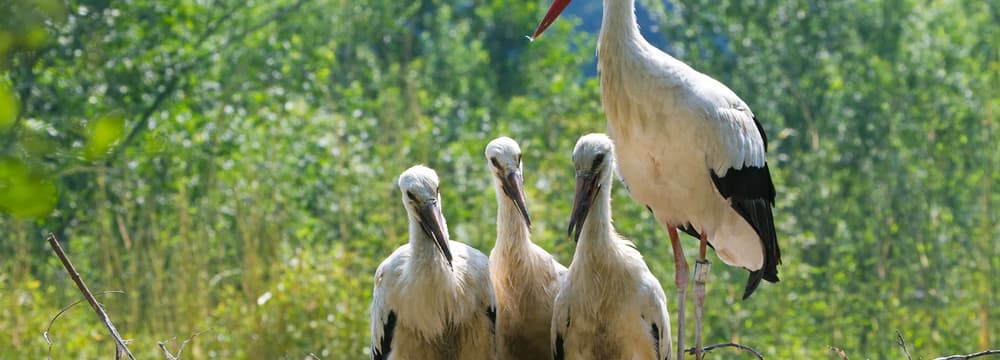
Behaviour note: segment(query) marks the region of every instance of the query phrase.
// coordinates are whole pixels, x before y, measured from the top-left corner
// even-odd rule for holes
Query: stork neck
[[[497,184],[497,199],[498,205],[497,228],[497,237],[495,247],[500,249],[509,250],[527,247],[530,242],[530,236],[528,227],[523,217],[514,202],[502,192]]]
[[[604,47],[616,45],[623,45],[629,42],[634,41],[645,42],[639,30],[635,14],[635,0],[604,0],[603,16],[599,39],[599,47]]]
[[[434,239],[426,234],[416,219],[411,216],[409,223],[409,243],[412,249],[412,256],[415,263],[438,262],[446,267],[447,263],[445,258],[436,244]],[[447,235],[447,228],[444,229],[446,237]]]
[[[595,198],[591,208],[584,222],[580,241],[577,245],[577,251],[580,252],[593,255],[599,258],[605,258],[608,248],[613,248],[615,244],[614,230],[611,218],[611,207],[610,203],[611,189],[610,181],[607,181],[601,188]]]

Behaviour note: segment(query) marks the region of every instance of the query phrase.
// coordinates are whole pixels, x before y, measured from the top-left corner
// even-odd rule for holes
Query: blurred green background
[[[441,174],[444,212],[454,237],[487,252],[495,239],[495,199],[482,151],[489,139],[505,134],[519,140],[525,156],[524,174],[535,240],[568,265],[574,245],[564,237],[573,190],[570,154],[578,135],[605,129],[593,59],[601,2],[577,0],[555,27],[533,44],[526,40],[549,4],[547,0],[372,1],[316,0],[249,2],[222,0],[118,1],[4,0],[0,12],[0,333],[0,359],[42,358],[47,351],[42,332],[52,315],[81,297],[43,239],[54,231],[93,290],[125,290],[101,298],[134,352],[143,358],[160,358],[155,342],[210,329],[188,345],[183,358],[293,358],[360,359],[368,356],[368,309],[375,266],[407,239],[405,214],[393,181],[408,166],[425,162]],[[707,306],[705,342],[739,341],[775,359],[835,359],[828,346],[842,348],[851,358],[903,358],[893,332],[901,329],[915,355],[923,358],[1000,347],[1000,171],[1000,2],[993,0],[818,0],[684,1],[640,0],[639,19],[646,36],[669,52],[729,85],[751,105],[772,140],[769,157],[779,196],[775,213],[784,262],[780,283],[763,285],[749,301],[739,300],[747,272],[714,265]],[[675,311],[672,259],[664,230],[617,185],[614,205],[617,230],[635,241],[668,292],[668,308]],[[81,305],[60,318],[51,330],[55,359],[111,357],[114,345],[89,309]],[[695,240],[685,239],[693,257]]]

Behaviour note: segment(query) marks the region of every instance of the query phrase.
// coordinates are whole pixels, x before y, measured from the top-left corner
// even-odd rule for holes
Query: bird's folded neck
[[[447,261],[433,238],[427,235],[416,220],[410,222],[409,229],[410,236],[409,243],[412,249],[412,258],[415,260],[414,263],[435,263],[439,262],[447,269]]]
[[[635,12],[635,4],[634,0],[604,0],[604,6],[602,24],[599,40],[599,48],[604,48],[621,46],[625,46],[632,42],[645,42],[640,33],[636,19]]]
[[[516,250],[528,247],[530,243],[530,236],[528,227],[523,217],[515,204],[507,197],[502,194],[498,194],[497,238],[495,247],[508,251],[512,250]]]
[[[591,255],[601,258],[605,257],[608,251],[616,249],[616,236],[611,219],[610,186],[601,189],[599,194],[595,197],[592,207],[584,222],[581,235],[577,247],[577,253]]]

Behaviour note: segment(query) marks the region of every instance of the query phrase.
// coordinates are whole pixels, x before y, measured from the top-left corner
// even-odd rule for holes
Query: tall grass
[[[279,193],[258,186],[254,192],[237,186],[238,196],[219,196],[229,184],[217,182],[196,189],[181,175],[168,197],[137,199],[143,183],[126,173],[111,177],[101,172],[94,174],[95,204],[82,204],[74,226],[52,230],[33,222],[1,219],[8,241],[0,268],[0,327],[7,329],[0,339],[3,358],[41,358],[47,350],[41,335],[50,318],[62,307],[80,298],[78,292],[44,246],[43,231],[53,230],[67,247],[67,252],[93,290],[125,290],[125,295],[110,294],[100,298],[126,339],[132,339],[131,350],[141,357],[161,356],[155,342],[176,337],[179,341],[198,331],[209,330],[191,342],[184,353],[191,358],[300,358],[311,352],[326,358],[363,358],[367,341],[367,304],[371,289],[371,272],[378,260],[333,236],[346,226],[336,219],[327,222],[297,217]],[[110,356],[113,346],[91,312],[83,305],[62,316],[51,328],[55,358]]]

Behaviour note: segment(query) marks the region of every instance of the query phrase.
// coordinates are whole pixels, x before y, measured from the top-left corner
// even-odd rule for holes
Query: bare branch
[[[178,360],[176,357],[171,354],[165,346],[166,342],[172,341],[176,339],[176,337],[174,337],[169,339],[157,342],[158,347],[161,349],[167,359],[168,360]]]
[[[317,360],[321,360],[320,358],[313,353],[310,353],[308,354],[309,358]]]
[[[213,330],[210,328],[204,330],[198,331],[191,335],[182,342],[177,352],[176,356],[171,354],[166,347],[165,344],[176,339],[176,337],[161,341],[158,341],[157,344],[160,348],[168,360],[180,360],[183,351],[186,345],[196,337],[204,333]]]
[[[731,343],[723,343],[711,345],[704,347],[701,351],[703,355],[715,349],[725,347],[733,347],[738,349],[744,351],[748,352],[754,355],[757,359],[761,360],[765,359],[762,354],[756,350],[748,346],[740,344],[729,342]],[[689,354],[695,354],[695,348],[689,348],[684,351]]]
[[[896,329],[897,343],[902,349],[905,355],[908,360],[912,360],[912,358],[907,348],[906,347],[901,331],[898,329]]]
[[[107,314],[103,308],[96,300],[93,294],[86,285],[64,252],[54,234],[49,233],[47,241],[60,259],[70,276],[102,322],[109,331],[114,339],[117,345],[127,356],[131,360],[136,360],[131,353]]]
[[[975,353],[963,355],[953,355],[942,357],[935,358],[934,360],[958,360],[969,359],[983,356],[992,355],[1000,355],[1000,350],[994,349],[990,349],[992,350],[987,350]]]
[[[59,317],[72,308],[84,301],[82,299],[76,301],[60,310],[56,315],[51,318],[42,335],[44,339],[48,345],[48,352],[47,359],[51,360],[51,351],[53,344],[49,336],[50,331],[55,322]],[[99,296],[111,293],[124,294],[124,291],[118,290],[112,290],[108,291],[104,291],[100,292],[94,294],[94,296]]]

